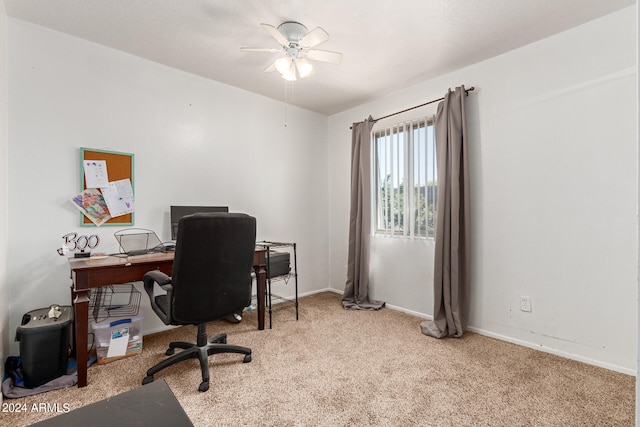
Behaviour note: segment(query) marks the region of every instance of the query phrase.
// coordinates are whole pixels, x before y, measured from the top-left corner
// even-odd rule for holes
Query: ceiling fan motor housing
[[[278,31],[283,34],[288,41],[297,45],[300,39],[306,35],[308,31],[306,27],[302,24],[297,22],[291,21],[286,22],[278,26]]]

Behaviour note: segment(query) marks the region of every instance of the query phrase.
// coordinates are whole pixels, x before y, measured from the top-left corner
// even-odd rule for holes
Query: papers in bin
[[[122,327],[111,331],[110,341],[107,354],[107,358],[113,357],[124,356],[126,353],[129,340],[129,327]]]

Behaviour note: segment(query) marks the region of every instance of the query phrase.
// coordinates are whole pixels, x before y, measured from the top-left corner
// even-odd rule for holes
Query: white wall
[[[118,251],[113,233],[123,227],[79,227],[79,214],[69,200],[79,189],[79,147],[87,147],[135,153],[136,227],[154,229],[165,239],[169,239],[169,206],[173,204],[228,205],[232,211],[249,213],[258,219],[258,239],[297,241],[301,294],[326,287],[327,253],[327,117],[288,105],[286,129],[284,125],[285,104],[160,65],[89,42],[11,18],[8,22],[9,42],[8,62],[9,96],[9,240],[8,273],[11,332],[26,311],[56,303],[70,304],[68,263],[56,253],[65,233],[98,234],[102,240],[98,249],[107,252]],[[143,295],[143,328],[147,333],[163,326],[149,309],[147,298]],[[274,76],[274,84],[285,84]]]
[[[636,214],[638,191],[636,131],[637,123],[636,8],[631,7],[563,33],[447,75],[423,82],[375,102],[329,117],[329,142],[331,287],[343,291],[346,272],[349,196],[350,124],[369,116],[378,117],[443,96],[447,88],[462,85],[477,87],[467,98],[472,200],[472,298],[470,330],[628,373],[636,372],[637,250],[638,224]],[[425,317],[433,314],[432,279],[433,245],[429,242],[403,242],[374,239],[371,260],[371,296]],[[532,297],[533,313],[519,311],[519,296]]]
[[[7,144],[7,57],[6,49],[7,31],[7,19],[4,2],[0,0],[0,360],[3,364],[0,368],[0,375],[4,375],[4,361],[9,352],[8,344],[9,336],[9,314],[8,307],[9,291],[7,281],[7,210],[7,183],[8,175]]]

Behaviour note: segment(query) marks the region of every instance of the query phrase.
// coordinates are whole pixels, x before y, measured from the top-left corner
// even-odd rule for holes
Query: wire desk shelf
[[[295,306],[296,322],[299,318],[298,301],[298,283],[297,260],[297,243],[266,241],[260,241],[255,243],[257,247],[267,249],[266,255],[267,261],[267,279],[266,302],[269,314],[269,327],[272,328],[272,313],[274,310],[272,302],[273,299],[291,303]],[[271,276],[271,258],[275,249],[288,249],[293,255],[293,264],[289,269],[289,273]],[[295,286],[295,295],[294,299],[283,297],[272,292],[272,282],[282,281],[287,285],[292,278]],[[282,308],[286,308],[289,304],[278,305],[278,309]]]

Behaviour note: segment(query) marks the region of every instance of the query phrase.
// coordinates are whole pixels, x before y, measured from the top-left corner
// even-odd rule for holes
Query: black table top
[[[120,394],[34,424],[32,426],[43,427],[65,427],[86,425],[93,427],[163,426],[188,427],[193,427],[193,425],[173,393],[164,380],[158,380],[148,384]]]

